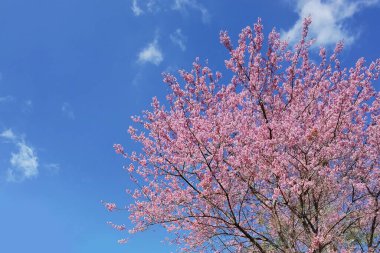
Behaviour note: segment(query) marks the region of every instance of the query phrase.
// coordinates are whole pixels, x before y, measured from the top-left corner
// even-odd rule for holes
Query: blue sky
[[[173,72],[181,68],[189,69],[193,60],[198,56],[203,61],[208,59],[210,67],[225,73],[224,60],[229,56],[219,41],[219,30],[228,30],[234,41],[242,28],[255,22],[258,16],[262,18],[266,34],[274,26],[291,42],[295,40],[303,16],[311,14],[314,21],[311,28],[311,35],[318,40],[315,48],[324,45],[331,49],[337,40],[344,39],[347,45],[342,57],[344,65],[351,65],[361,55],[369,61],[380,57],[380,36],[377,28],[380,23],[380,0],[338,0],[334,1],[304,0],[273,0],[269,1],[239,0],[234,1],[166,0],[33,0],[0,0],[0,243],[0,252],[29,252],[82,253],[119,252],[142,253],[154,252],[161,253],[174,252],[176,248],[160,242],[167,236],[160,227],[132,236],[114,230],[105,222],[110,221],[130,227],[127,212],[107,212],[101,204],[101,200],[115,202],[122,207],[131,201],[124,192],[130,185],[129,177],[121,167],[129,163],[114,153],[113,143],[122,143],[127,150],[139,148],[128,138],[127,129],[131,123],[130,116],[138,114],[149,107],[152,96],[157,96],[162,102],[168,90],[161,77],[163,71]],[[131,238],[127,244],[119,245],[116,240],[127,237]]]

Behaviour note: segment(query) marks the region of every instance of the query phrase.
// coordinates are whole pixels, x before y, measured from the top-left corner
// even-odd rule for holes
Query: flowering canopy
[[[201,65],[197,59],[190,72],[180,71],[181,82],[172,75],[164,74],[164,80],[173,91],[166,97],[171,107],[166,108],[154,97],[151,111],[146,111],[143,118],[134,117],[135,122],[141,123],[147,134],[131,127],[129,131],[133,139],[142,144],[142,153],[126,153],[120,144],[115,145],[115,150],[133,162],[128,169],[138,186],[133,195],[135,202],[129,208],[131,220],[136,224],[132,232],[142,231],[155,224],[160,224],[175,235],[174,241],[181,245],[183,251],[202,252],[378,252],[380,248],[380,94],[374,90],[371,82],[379,77],[380,59],[366,66],[363,58],[359,59],[354,67],[347,69],[342,67],[338,55],[342,48],[342,43],[338,43],[332,55],[328,57],[325,49],[320,49],[320,63],[310,60],[311,41],[307,39],[308,28],[311,21],[308,17],[304,22],[301,39],[294,49],[290,49],[274,29],[268,36],[267,49],[263,49],[264,34],[260,18],[253,28],[245,27],[240,34],[238,45],[235,49],[227,33],[221,32],[220,41],[229,50],[230,58],[224,62],[234,75],[228,85],[220,84],[221,74]],[[107,205],[112,210],[117,207]]]

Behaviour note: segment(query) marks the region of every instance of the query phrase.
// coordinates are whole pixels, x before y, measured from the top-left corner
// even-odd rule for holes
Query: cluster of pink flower
[[[128,239],[124,238],[119,240],[118,241],[119,244],[123,244],[127,243]]]
[[[154,97],[151,111],[146,111],[144,117],[134,118],[149,134],[130,127],[131,137],[142,145],[142,153],[125,154],[120,144],[114,146],[116,152],[135,163],[128,168],[131,178],[139,187],[131,194],[135,199],[129,210],[135,226],[131,232],[142,231],[156,224],[160,224],[176,235],[174,242],[183,245],[188,251],[239,252],[358,252],[364,249],[380,251],[380,93],[373,88],[372,83],[380,75],[380,59],[365,66],[365,59],[359,59],[354,67],[347,69],[342,67],[338,57],[343,45],[339,42],[331,56],[327,57],[325,48],[319,51],[320,63],[310,59],[309,53],[312,42],[306,38],[311,21],[308,17],[304,22],[299,43],[291,51],[274,28],[268,37],[267,50],[263,52],[264,42],[263,27],[260,20],[252,27],[245,27],[239,37],[238,45],[235,49],[226,31],[220,34],[220,40],[230,54],[224,65],[234,73],[231,81],[225,85],[220,84],[221,73],[213,74],[208,67],[202,67],[198,60],[194,62],[192,72],[180,71],[184,86],[173,75],[165,74],[164,79],[172,91],[167,97],[169,105],[168,110]],[[117,207],[111,203],[105,203],[106,208],[111,211]]]
[[[122,225],[117,225],[111,222],[107,222],[107,224],[111,225],[114,229],[121,231],[125,230],[126,228],[124,224]]]
[[[114,148],[116,153],[119,154],[124,154],[124,150],[122,146],[123,145],[118,144],[114,144],[113,147]]]
[[[103,204],[106,208],[108,211],[114,211],[112,210],[116,209],[116,204],[114,203],[103,203]]]

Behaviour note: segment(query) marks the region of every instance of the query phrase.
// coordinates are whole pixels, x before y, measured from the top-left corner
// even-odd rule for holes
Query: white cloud
[[[32,147],[28,146],[25,143],[21,142],[16,144],[19,149],[17,153],[12,153],[11,156],[10,163],[12,167],[8,169],[8,174],[7,181],[17,181],[34,177],[38,175],[38,159]]]
[[[174,10],[182,11],[183,12],[187,12],[188,8],[193,9],[198,11],[201,12],[202,17],[202,21],[207,24],[210,20],[210,15],[208,11],[203,5],[199,3],[195,0],[175,0],[173,5],[172,8]]]
[[[201,12],[202,21],[207,24],[210,20],[210,14],[208,10],[201,4],[196,1],[198,0],[168,0],[164,1],[154,0],[146,0],[142,1],[138,0],[131,0],[131,9],[135,16],[139,16],[143,14],[152,13],[157,13],[161,11],[167,11],[169,10],[182,12],[183,14],[187,14],[190,9]]]
[[[142,9],[139,7],[138,2],[137,0],[132,0],[132,4],[131,8],[135,16],[139,16],[144,13]]]
[[[319,0],[294,0],[291,2],[295,3],[295,10],[298,14],[299,18],[294,25],[289,31],[283,32],[282,36],[291,43],[295,43],[300,37],[303,19],[310,15],[312,19],[312,23],[309,30],[309,36],[316,39],[316,44],[325,46],[330,45],[342,40],[347,44],[351,44],[356,38],[357,31],[354,32],[349,30],[345,25],[345,21],[346,21],[353,17],[355,13],[359,12],[363,8],[377,4],[380,0],[358,0],[354,1],[346,0],[329,0],[325,1]]]
[[[139,16],[146,13],[156,13],[162,10],[160,1],[154,0],[148,0],[150,1],[144,0],[142,4],[141,1],[137,0],[131,0],[132,3],[131,8],[131,9],[135,16]]]
[[[14,153],[12,151],[10,161],[9,159],[10,166],[7,171],[7,182],[20,182],[26,179],[29,179],[37,176],[39,171],[38,170],[38,158],[34,150],[31,146],[27,145],[22,137],[16,135],[11,129],[7,129],[0,134],[0,137],[10,141],[18,147],[18,151]]]
[[[181,29],[176,29],[176,31],[174,33],[170,34],[170,38],[173,43],[180,47],[181,50],[184,51],[186,50],[186,47],[185,42],[187,39],[182,33]]]
[[[6,129],[8,130],[4,130],[1,134],[0,132],[0,137],[10,140],[14,141],[15,139],[16,141],[16,136],[13,132],[12,129]]]
[[[147,11],[151,13],[156,13],[160,11],[161,11],[161,6],[158,4],[156,0],[149,0],[146,4]]]
[[[151,63],[157,65],[159,65],[163,60],[163,55],[160,49],[159,50],[157,39],[155,39],[155,40],[142,49],[138,55],[138,62],[143,63]]]
[[[68,118],[72,120],[76,119],[75,118],[75,115],[71,105],[67,102],[64,102],[61,107],[61,110],[63,114],[64,115]]]

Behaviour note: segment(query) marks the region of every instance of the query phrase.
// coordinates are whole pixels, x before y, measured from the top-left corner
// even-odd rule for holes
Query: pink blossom
[[[124,244],[128,242],[128,239],[124,238],[123,239],[119,239],[118,242],[120,244]]]
[[[124,150],[122,146],[123,145],[118,144],[114,144],[113,147],[114,148],[116,153],[119,154],[124,154]]]
[[[137,187],[132,193],[133,201],[129,208],[129,217],[134,226],[129,232],[139,232],[159,224],[173,234],[173,243],[179,244],[184,252],[363,252],[379,252],[380,246],[380,93],[375,90],[373,83],[380,76],[380,59],[366,65],[364,58],[360,58],[352,68],[346,67],[339,57],[344,45],[339,42],[330,56],[325,48],[319,49],[319,57],[309,53],[313,41],[307,38],[311,17],[304,19],[300,42],[290,49],[275,28],[268,34],[268,43],[264,42],[264,29],[260,19],[253,27],[245,27],[239,35],[237,46],[233,47],[228,32],[220,32],[220,41],[227,49],[228,58],[225,62],[228,71],[232,71],[231,80],[222,80],[222,75],[201,64],[197,58],[189,71],[181,70],[178,76],[164,74],[164,81],[170,89],[166,103],[160,103],[157,98],[153,98],[150,110],[145,111],[143,117],[134,117],[137,126],[128,128],[131,138],[142,146],[141,151],[125,154],[121,145],[115,143],[115,150],[133,163],[128,168],[131,180]],[[104,203],[109,212],[117,208],[114,203]],[[111,224],[115,229],[124,230],[125,226]]]
[[[104,203],[104,205],[108,211],[114,211],[112,210],[116,209],[116,204],[114,203]]]
[[[115,229],[121,231],[125,230],[126,228],[124,224],[122,225],[118,225],[111,223],[113,222],[108,222],[106,223],[110,225]]]

